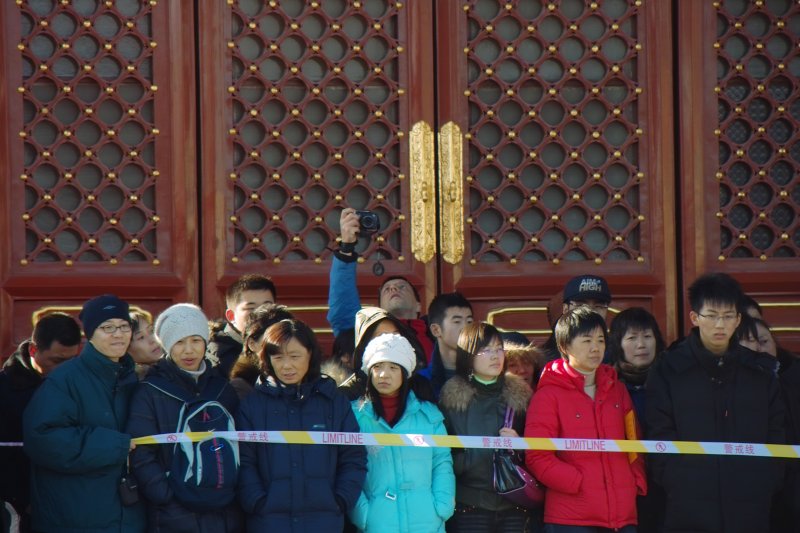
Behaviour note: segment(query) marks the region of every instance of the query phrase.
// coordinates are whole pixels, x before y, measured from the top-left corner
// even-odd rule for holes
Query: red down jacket
[[[642,456],[636,454],[583,451],[526,451],[526,466],[546,488],[544,523],[601,527],[614,529],[637,523],[636,495],[646,493],[646,481]],[[626,420],[628,425],[628,434],[639,433],[631,400],[625,387],[617,378],[615,370],[607,365],[601,365],[596,372],[596,392],[594,401],[584,391],[584,377],[561,359],[551,362],[545,367],[527,413],[525,436],[578,439],[626,439]]]

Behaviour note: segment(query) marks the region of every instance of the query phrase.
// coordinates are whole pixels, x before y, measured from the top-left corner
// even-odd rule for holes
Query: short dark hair
[[[607,337],[606,323],[602,316],[585,307],[579,307],[568,311],[561,316],[556,324],[554,333],[557,347],[563,358],[566,347],[577,337],[583,335],[588,334],[599,328],[602,332],[605,341]]]
[[[502,344],[502,338],[500,332],[492,325],[486,322],[475,322],[465,325],[459,336],[457,343],[456,356],[456,374],[467,380],[472,373],[474,366],[474,358],[479,351],[487,346],[494,340]]]
[[[332,347],[331,356],[334,361],[339,362],[346,356],[350,356],[350,366],[352,366],[355,341],[355,328],[349,328],[341,331],[334,339]]]
[[[399,275],[393,275],[395,276],[390,276],[383,280],[378,290],[378,297],[380,302],[380,299],[383,287],[387,283],[394,280],[402,280],[407,282],[411,288],[417,302],[420,302],[420,298],[419,293],[417,289],[406,277]]]
[[[445,317],[447,310],[454,307],[459,307],[472,309],[471,302],[459,292],[438,294],[431,302],[428,308],[428,320],[430,324],[436,324],[441,325]]]
[[[609,328],[608,339],[608,350],[612,357],[619,360],[624,360],[623,356],[622,341],[629,330],[641,331],[652,330],[656,343],[656,356],[660,355],[665,350],[666,346],[664,339],[658,324],[654,316],[644,308],[640,307],[633,307],[624,310],[614,317]]]
[[[152,325],[152,321],[144,312],[140,311],[131,311],[129,315],[133,335],[140,331],[143,327],[147,326]]]
[[[692,311],[699,312],[705,304],[712,304],[724,306],[731,306],[736,308],[737,312],[741,312],[742,295],[744,294],[740,285],[734,278],[727,274],[723,273],[707,273],[696,279],[690,286],[688,290],[689,303]]]
[[[744,340],[746,341],[751,337],[757,339],[759,337],[757,328],[758,322],[763,322],[750,316],[748,313],[742,313],[740,322],[735,332],[734,338],[740,342]]]
[[[745,313],[748,308],[755,308],[758,312],[759,315],[763,316],[763,310],[760,304],[753,298],[750,295],[743,293],[740,308],[741,312]]]
[[[242,354],[247,355],[251,354],[248,341],[251,339],[257,339],[261,338],[270,326],[282,320],[289,319],[294,319],[293,315],[285,305],[269,303],[258,306],[249,316],[242,335],[243,341],[243,347]]]
[[[65,346],[73,346],[78,345],[81,341],[81,328],[75,319],[71,316],[62,312],[52,312],[40,318],[35,325],[31,337],[32,340],[39,350],[47,350],[51,348],[52,344],[56,341]]]
[[[301,321],[294,319],[284,319],[274,324],[267,329],[264,335],[265,341],[260,355],[262,370],[266,375],[277,379],[271,363],[271,356],[279,354],[291,339],[297,340],[310,354],[309,368],[302,382],[312,382],[319,378],[321,374],[322,351],[311,328]]]
[[[259,290],[271,291],[273,298],[277,299],[277,291],[275,285],[269,277],[259,274],[247,274],[242,276],[229,286],[226,292],[226,305],[231,310],[241,299],[242,293],[246,291]]]

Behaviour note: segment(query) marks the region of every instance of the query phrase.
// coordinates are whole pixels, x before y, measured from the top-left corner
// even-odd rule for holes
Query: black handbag
[[[544,489],[538,482],[517,460],[513,450],[498,449],[494,451],[493,462],[493,477],[494,487],[497,493],[520,507],[531,508],[540,507],[544,501]],[[513,408],[507,407],[504,427],[512,427],[514,412]]]

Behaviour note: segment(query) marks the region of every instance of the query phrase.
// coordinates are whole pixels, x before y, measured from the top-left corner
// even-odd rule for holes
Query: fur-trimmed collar
[[[440,404],[446,409],[454,411],[466,411],[476,392],[476,384],[457,375],[445,382],[441,390],[440,397]],[[513,408],[516,412],[521,413],[526,411],[532,394],[532,390],[523,379],[510,373],[506,373],[500,380],[502,389],[501,395],[505,404]]]

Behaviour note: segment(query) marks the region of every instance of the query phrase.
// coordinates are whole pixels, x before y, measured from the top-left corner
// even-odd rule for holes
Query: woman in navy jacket
[[[155,325],[155,335],[167,354],[151,367],[132,397],[127,430],[134,437],[176,432],[185,404],[183,399],[194,397],[217,402],[233,415],[238,407],[238,398],[234,390],[204,356],[209,336],[208,320],[200,308],[194,305],[182,303],[171,306],[160,315]],[[216,500],[222,507],[214,509],[204,507],[204,513],[192,509],[192,502],[180,501],[170,483],[170,476],[181,475],[171,471],[177,449],[174,445],[138,446],[132,454],[130,464],[137,479],[141,494],[147,502],[148,518],[148,531],[176,533],[236,533],[242,528],[241,513],[236,502],[223,504],[226,494],[222,491]],[[226,473],[232,476],[236,475],[235,470]]]
[[[246,514],[247,531],[317,532],[342,532],[345,514],[353,508],[360,494],[366,475],[366,451],[362,446],[244,443],[240,445],[241,463],[239,482],[239,499]],[[312,331],[304,323],[294,320],[281,320],[266,331],[260,357],[266,380],[257,384],[254,392],[242,401],[236,421],[237,430],[243,432],[271,430],[358,432],[359,428],[347,398],[338,391],[334,380],[320,374],[321,351]]]

